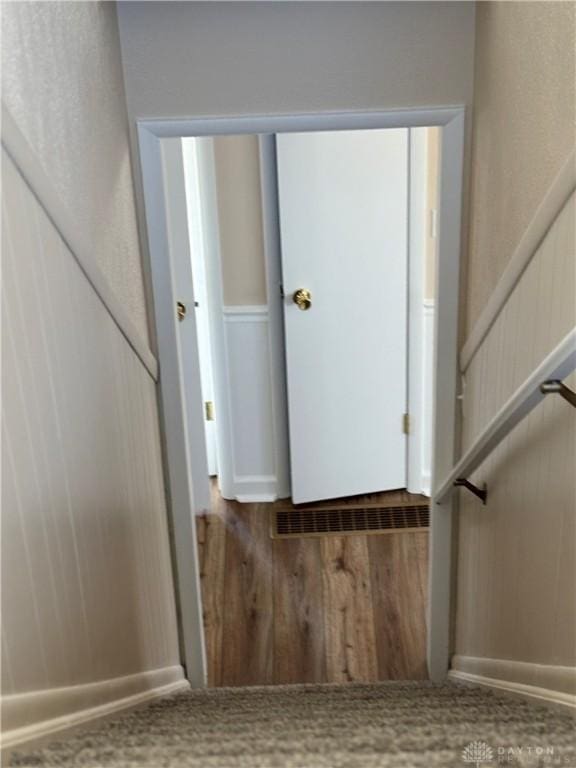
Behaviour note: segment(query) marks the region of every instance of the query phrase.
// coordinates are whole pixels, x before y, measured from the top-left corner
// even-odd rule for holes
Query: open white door
[[[192,481],[194,509],[189,512],[199,514],[211,509],[211,497],[204,427],[203,395],[198,362],[199,358],[197,329],[194,311],[195,300],[192,273],[182,146],[181,139],[167,139],[163,141],[161,153],[163,170],[167,236],[171,269],[169,273],[173,280],[173,292],[186,311],[178,325],[178,353],[181,363],[181,374],[183,383],[186,430],[186,434],[198,436],[194,441],[188,439],[188,455],[190,476]],[[177,308],[173,307],[175,318]]]
[[[406,486],[406,442],[403,425],[407,394],[407,267],[408,129],[328,132],[277,135],[277,153],[283,276],[292,491],[294,503],[361,494]],[[310,292],[311,306],[301,310],[293,298],[300,288]]]
[[[199,178],[196,138],[184,138],[182,143],[189,236],[190,240],[190,254],[195,302],[194,309],[198,339],[199,366],[203,399],[206,407],[205,430],[208,471],[210,476],[218,475],[217,462],[216,437],[213,404],[214,400],[213,367],[209,325],[208,288],[207,290],[205,254],[202,207]]]

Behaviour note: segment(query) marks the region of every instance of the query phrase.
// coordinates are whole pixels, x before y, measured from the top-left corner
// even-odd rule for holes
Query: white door
[[[283,276],[292,496],[295,503],[360,494],[406,486],[406,439],[402,428],[407,396],[407,267],[408,129],[282,134],[277,136],[277,154]],[[300,288],[310,291],[311,307],[301,310],[292,298]]]
[[[191,263],[195,302],[195,309],[201,384],[204,403],[212,403],[212,414],[209,420],[207,411],[204,426],[205,430],[208,471],[211,477],[217,473],[216,437],[213,404],[214,400],[213,367],[209,325],[208,294],[206,280],[206,259],[204,243],[205,236],[202,216],[196,138],[186,138],[181,141],[183,153]]]
[[[204,414],[202,406],[202,389],[198,366],[198,341],[194,311],[195,300],[191,267],[182,143],[180,139],[164,139],[162,143],[162,153],[167,233],[175,298],[185,306],[187,312],[181,321],[176,321],[176,307],[174,307],[174,321],[177,325],[180,364],[185,396],[185,418],[187,436],[199,436],[195,440],[187,439],[189,454],[189,467],[194,500],[194,512],[199,514],[211,509],[211,497],[205,441],[199,437],[204,432]]]

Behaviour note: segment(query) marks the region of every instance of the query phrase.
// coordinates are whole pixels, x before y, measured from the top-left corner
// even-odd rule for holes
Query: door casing
[[[137,126],[148,239],[160,368],[159,391],[168,470],[166,478],[175,540],[175,568],[178,584],[183,661],[189,681],[196,687],[206,685],[206,668],[194,512],[195,505],[189,458],[194,449],[195,435],[187,433],[185,416],[186,386],[179,349],[174,278],[170,265],[161,144],[163,138],[245,134],[258,134],[273,140],[272,134],[280,132],[352,130],[438,126],[442,127],[438,243],[438,264],[436,280],[435,377],[433,420],[434,428],[432,488],[450,471],[455,459],[457,420],[459,290],[465,110],[463,106],[440,106],[399,110],[264,116],[215,117],[185,119],[139,120]],[[431,679],[439,681],[446,677],[450,661],[453,499],[436,505],[433,492],[431,507],[430,564],[428,611],[428,666]],[[279,322],[272,302],[268,305],[272,327],[281,332],[281,300],[278,292]],[[266,248],[273,248],[273,222],[267,222],[264,233]],[[261,153],[267,153],[267,139],[261,140]],[[281,369],[276,358],[275,374],[281,376]],[[264,173],[263,186],[271,184]]]

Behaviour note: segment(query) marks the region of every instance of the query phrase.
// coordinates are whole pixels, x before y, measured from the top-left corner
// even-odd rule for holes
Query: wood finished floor
[[[213,495],[213,514],[197,518],[197,524],[209,684],[238,686],[314,682],[368,681],[394,679],[425,679],[427,675],[425,655],[426,637],[425,623],[428,557],[428,532],[287,539],[270,539],[270,504],[242,504],[224,501],[216,491]]]

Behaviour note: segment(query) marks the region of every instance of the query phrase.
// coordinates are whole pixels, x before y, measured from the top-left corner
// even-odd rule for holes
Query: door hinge
[[[212,401],[206,401],[205,404],[205,417],[206,421],[214,421],[214,405]]]
[[[404,413],[403,416],[402,421],[402,425],[403,433],[407,435],[410,433],[410,417],[409,413]]]

